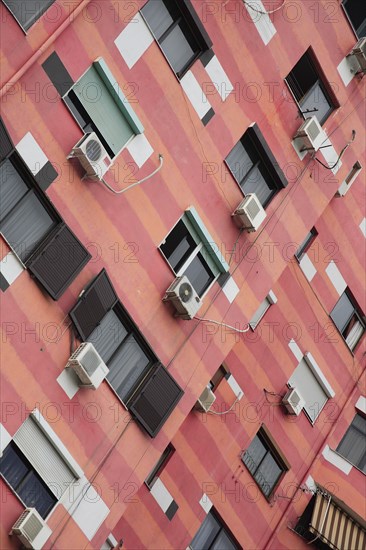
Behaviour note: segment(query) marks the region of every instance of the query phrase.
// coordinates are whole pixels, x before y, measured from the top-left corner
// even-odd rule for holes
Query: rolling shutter
[[[0,163],[5,158],[13,151],[14,147],[14,146],[9,136],[5,126],[2,119],[0,117]]]
[[[162,365],[158,365],[157,367],[144,384],[140,391],[135,395],[130,404],[129,409],[151,437],[155,437],[181,398],[184,392],[175,381],[170,374]]]
[[[69,314],[82,340],[86,341],[93,331],[100,323],[106,314],[116,303],[118,299],[112,284],[104,268],[85,291]]]
[[[57,300],[64,292],[86,264],[92,256],[89,253],[67,226],[63,224],[58,229],[56,233],[51,236],[27,265],[28,269],[41,284],[53,299]]]
[[[328,396],[319,383],[305,360],[303,358],[288,381],[291,387],[298,389],[298,390],[305,401],[304,409],[312,422],[314,422],[327,401],[328,400]]]
[[[59,499],[68,486],[75,480],[75,476],[63,459],[55,447],[30,415],[20,427],[14,436],[13,440],[34,468],[58,499]]]

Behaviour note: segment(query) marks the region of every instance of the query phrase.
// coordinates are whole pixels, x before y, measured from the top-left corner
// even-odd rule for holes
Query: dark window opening
[[[266,430],[262,427],[255,436],[247,450],[242,454],[242,460],[265,496],[269,497],[274,490],[283,474],[289,469],[287,465],[279,454],[279,451],[274,447],[273,443],[269,438]]]
[[[318,233],[314,226],[307,235],[296,252],[295,256],[299,262],[304,255],[307,251],[308,251],[315,239],[318,234]]]
[[[57,502],[57,499],[31,465],[30,463],[19,449],[14,442],[10,442],[6,448],[0,461],[0,471],[7,482],[27,507],[34,507],[43,518],[45,518]]]
[[[225,161],[244,194],[255,193],[264,208],[268,205],[279,190],[287,185],[286,179],[283,173],[267,145],[261,132],[256,124],[248,128],[248,129],[226,158]]]
[[[178,78],[181,78],[185,73],[200,56],[203,52],[208,50],[212,44],[200,21],[191,4],[188,0],[151,0],[142,8],[141,12],[168,61]]]
[[[360,470],[366,473],[366,418],[358,414],[356,414],[350,426],[341,441],[336,450],[340,454]]]
[[[146,477],[145,483],[150,491],[155,481],[159,476],[162,471],[164,470],[175,451],[175,449],[171,443],[165,448],[165,449],[160,458],[147,478]]]
[[[316,66],[309,49],[300,59],[285,79],[299,105],[301,112],[305,119],[315,115],[322,125],[335,108],[335,104],[329,92],[316,67]]]
[[[229,371],[225,364],[222,364],[213,376],[210,381],[209,384],[211,391],[215,392],[222,380],[229,375]]]
[[[354,30],[358,38],[366,37],[366,15],[364,3],[359,0],[343,0],[342,4]]]
[[[3,0],[4,3],[24,30],[28,30],[46,11],[54,2],[56,0]]]
[[[365,330],[365,319],[363,314],[352,295],[348,287],[341,296],[330,314],[330,316],[350,349],[353,350],[360,340]]]
[[[204,520],[189,546],[193,550],[217,550],[221,549],[230,550],[239,550],[241,547],[215,511],[211,509]]]

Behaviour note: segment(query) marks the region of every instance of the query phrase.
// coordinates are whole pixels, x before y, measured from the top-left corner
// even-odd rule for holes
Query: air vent
[[[195,290],[189,280],[186,276],[176,278],[167,290],[163,299],[164,302],[172,302],[176,310],[176,316],[185,319],[192,319],[202,305],[201,301]]]
[[[239,204],[237,208],[232,215],[237,226],[245,229],[248,231],[256,231],[266,217],[266,213],[259,200],[255,192],[247,195],[243,201]]]
[[[77,158],[84,169],[85,169],[86,173],[84,177],[95,180],[100,180],[111,166],[112,162],[104,147],[96,133],[92,132],[87,134],[76,144],[67,158]]]
[[[52,532],[35,508],[26,508],[19,518],[12,527],[10,534],[12,535],[16,535],[26,549],[41,550],[47,540]]]
[[[87,342],[80,345],[78,349],[72,354],[65,368],[72,368],[77,375],[80,381],[81,386],[93,389],[97,389],[108,373],[109,370],[96,350],[93,344]]]

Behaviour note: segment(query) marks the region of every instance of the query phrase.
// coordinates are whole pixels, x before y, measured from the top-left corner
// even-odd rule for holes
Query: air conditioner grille
[[[43,527],[43,524],[35,514],[30,512],[26,510],[20,517],[14,525],[12,531],[19,530],[25,534],[30,541],[33,541],[36,537],[41,531]]]
[[[301,399],[300,395],[296,392],[293,392],[291,395],[291,404],[295,407],[297,407],[300,403]]]
[[[260,211],[260,209],[255,199],[254,198],[250,200],[249,200],[245,207],[245,209],[250,217],[253,219],[255,218]]]
[[[315,121],[313,120],[308,124],[307,128],[307,132],[312,141],[314,141],[318,138],[319,134],[319,129]]]
[[[98,357],[95,353],[93,348],[90,348],[84,353],[81,361],[80,361],[84,369],[90,377],[91,376],[92,376],[97,369],[100,364],[100,361]]]
[[[193,290],[191,285],[188,283],[182,283],[179,288],[179,296],[183,303],[188,303],[191,298],[193,294]]]
[[[89,140],[87,144],[86,145],[86,154],[89,160],[95,162],[99,160],[102,155],[102,149],[99,143],[95,140]]]

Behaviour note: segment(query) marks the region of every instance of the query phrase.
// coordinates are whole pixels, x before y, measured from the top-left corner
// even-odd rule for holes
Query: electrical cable
[[[104,178],[100,179],[101,183],[113,193],[116,194],[121,194],[131,189],[136,186],[141,184],[152,177],[153,176],[162,168],[163,162],[163,155],[159,153],[158,157],[160,162],[160,164],[152,173],[147,176],[123,189],[119,190],[114,189],[106,182]]]
[[[233,403],[230,407],[230,408],[225,411],[220,412],[214,411],[210,409],[211,410],[208,410],[206,414],[218,415],[219,416],[227,414],[231,411],[237,402],[239,401],[239,397],[237,397]]]
[[[247,333],[250,328],[249,323],[245,329],[238,329],[232,326],[222,322],[217,321],[210,319],[194,316],[193,318],[198,320],[201,321],[210,322],[217,325],[226,327],[235,331],[239,333]]]
[[[325,168],[329,170],[333,170],[337,165],[341,159],[343,155],[347,149],[355,139],[356,134],[356,130],[352,130],[352,137],[343,148],[340,153],[334,165],[330,167],[326,165],[316,157],[314,155],[314,159]],[[318,148],[321,149],[321,148],[322,147]]]

